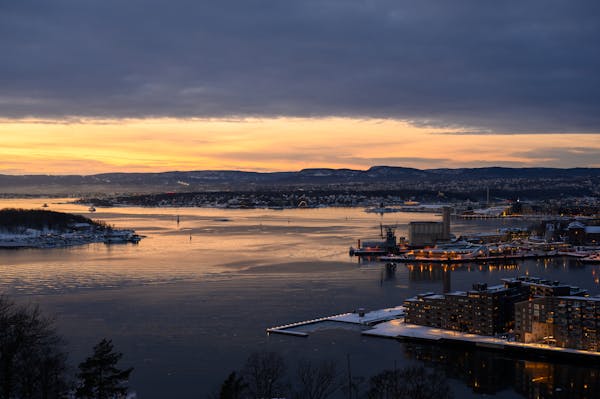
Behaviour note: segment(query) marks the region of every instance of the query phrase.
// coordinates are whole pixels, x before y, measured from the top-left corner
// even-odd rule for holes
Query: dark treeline
[[[0,231],[17,232],[27,229],[65,231],[70,230],[73,225],[77,223],[86,223],[99,228],[103,228],[107,227],[104,223],[95,221],[80,215],[44,210],[31,210],[6,208],[0,210]]]
[[[213,395],[212,399],[259,399],[270,398],[315,399],[343,398],[354,399],[451,399],[452,394],[445,376],[439,371],[422,367],[408,367],[400,369],[395,368],[383,371],[368,378],[353,375],[350,368],[350,363],[342,370],[335,362],[329,361],[314,362],[301,359],[293,370],[288,370],[288,366],[279,354],[273,352],[251,353],[241,370],[231,372],[223,382],[218,392]]]
[[[118,399],[125,398],[128,390],[126,384],[132,369],[122,370],[116,367],[122,355],[115,351],[111,341],[105,339],[95,346],[92,355],[79,365],[79,372],[75,374],[69,367],[68,358],[62,338],[58,335],[51,319],[43,315],[37,306],[19,305],[6,297],[0,295],[0,399]]]
[[[230,206],[230,201],[235,200],[235,207],[246,208],[279,207],[296,208],[304,201],[307,207],[326,206],[367,206],[374,203],[387,205],[402,205],[404,201],[409,199],[424,202],[473,201],[471,202],[486,201],[487,191],[483,186],[474,186],[465,192],[453,189],[441,190],[415,189],[404,188],[363,190],[359,187],[341,190],[337,189],[315,189],[287,190],[280,188],[274,190],[190,192],[178,192],[132,195],[124,195],[105,198],[84,198],[78,202],[107,207],[121,204],[146,207],[169,206],[185,207],[204,206]],[[544,187],[526,186],[515,188],[498,188],[490,189],[493,200],[541,200],[588,197],[597,195],[591,188],[571,186],[567,187],[550,185]]]
[[[203,192],[179,192],[133,195],[119,196],[107,198],[86,198],[79,201],[83,203],[88,203],[98,206],[113,206],[117,204],[152,207],[157,206],[199,206],[209,204],[215,205],[224,204],[233,199],[239,199],[239,206],[249,208],[270,206],[271,207],[289,207],[294,208],[298,206],[300,202],[305,201],[307,206],[329,205],[344,206],[352,206],[361,205],[373,200],[377,202],[399,197],[404,199],[415,198],[432,201],[440,199],[440,193],[436,191],[410,190],[382,190],[364,191],[357,189],[341,191],[337,190],[317,189],[295,190],[289,191],[279,189],[271,191],[225,191]],[[466,200],[469,196],[457,193],[452,195],[452,199],[461,200]]]

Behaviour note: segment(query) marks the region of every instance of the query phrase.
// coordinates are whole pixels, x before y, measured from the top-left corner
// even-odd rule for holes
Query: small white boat
[[[107,244],[130,243],[136,244],[143,238],[132,230],[115,230],[106,233],[104,237],[104,243]]]
[[[88,208],[89,212],[96,212],[96,208],[94,206],[90,206],[89,210]]]

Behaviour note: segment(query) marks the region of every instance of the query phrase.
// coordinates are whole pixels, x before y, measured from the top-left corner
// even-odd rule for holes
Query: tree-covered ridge
[[[45,230],[49,230],[63,232],[71,230],[74,225],[81,223],[85,223],[98,228],[102,228],[106,227],[103,223],[95,221],[80,215],[45,210],[23,209],[6,208],[0,210],[0,231],[15,233],[20,232],[26,229]]]

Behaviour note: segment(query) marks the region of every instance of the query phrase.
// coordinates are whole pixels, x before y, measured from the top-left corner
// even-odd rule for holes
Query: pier
[[[294,330],[297,328],[329,321],[334,322],[345,323],[357,325],[368,326],[385,321],[393,320],[403,316],[405,311],[403,306],[366,312],[360,309],[356,311],[304,321],[283,325],[266,329],[267,334],[275,333],[278,334],[284,334],[305,337],[309,335],[307,332]]]
[[[600,363],[600,352],[596,352],[577,349],[559,347],[537,343],[525,343],[513,341],[506,338],[487,336],[407,323],[404,318],[406,308],[402,305],[397,307],[366,312],[363,314],[359,312],[351,312],[283,325],[266,329],[267,334],[281,334],[299,337],[308,337],[311,331],[298,331],[297,328],[328,322],[345,323],[358,326],[371,327],[360,332],[365,336],[409,341],[424,342],[441,345],[464,346],[476,349],[489,350],[529,357],[552,357],[566,360],[581,359]]]

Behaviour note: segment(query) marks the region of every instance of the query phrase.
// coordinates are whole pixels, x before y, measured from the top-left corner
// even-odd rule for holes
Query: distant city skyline
[[[489,4],[471,0],[444,1],[371,0],[282,2],[276,0],[215,2],[187,0],[130,2],[114,0],[78,2],[6,1],[0,7],[0,48],[3,60],[0,66],[0,174],[49,173],[53,174],[216,169],[279,171],[314,167],[363,168],[378,164],[421,168],[499,166],[600,167],[600,54],[597,50],[600,4],[592,0],[569,2],[538,0]]]

